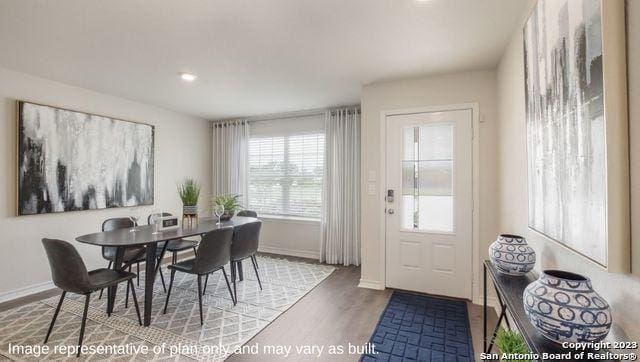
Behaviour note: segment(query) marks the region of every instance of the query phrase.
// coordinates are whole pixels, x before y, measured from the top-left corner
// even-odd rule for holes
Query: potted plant
[[[183,215],[197,215],[198,211],[198,205],[197,207],[201,187],[199,183],[193,179],[187,178],[178,187],[178,192],[183,204]]]
[[[496,335],[495,343],[501,352],[501,361],[522,362],[527,362],[531,360],[526,359],[512,358],[515,357],[521,357],[530,353],[527,345],[522,335],[515,331],[510,331],[500,327]]]
[[[240,195],[234,194],[230,194],[228,195],[221,195],[217,196],[212,199],[212,206],[219,205],[224,206],[224,213],[220,219],[223,220],[228,220],[235,215],[236,211],[242,207],[240,204]]]

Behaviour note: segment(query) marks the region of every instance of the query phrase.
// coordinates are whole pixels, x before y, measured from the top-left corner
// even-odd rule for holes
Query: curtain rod
[[[258,115],[247,117],[238,117],[212,121],[213,123],[222,122],[226,122],[240,120],[245,120],[249,122],[255,122],[294,118],[301,117],[306,117],[324,115],[328,111],[332,113],[337,109],[350,108],[357,108],[360,112],[360,104],[354,105],[340,106],[338,107],[322,108],[307,110],[287,112],[266,114],[264,115]]]

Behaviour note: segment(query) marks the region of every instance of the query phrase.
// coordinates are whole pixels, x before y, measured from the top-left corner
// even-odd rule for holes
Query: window
[[[310,122],[316,126],[305,129],[303,121],[292,128],[270,121],[262,121],[252,129],[249,147],[249,209],[255,210],[261,214],[306,217],[319,219],[321,215],[324,144],[324,133],[318,129],[317,122]]]

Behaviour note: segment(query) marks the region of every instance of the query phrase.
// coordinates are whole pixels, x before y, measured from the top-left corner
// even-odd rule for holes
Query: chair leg
[[[81,353],[81,350],[84,334],[88,310],[90,298],[90,294],[87,294],[85,299],[85,303],[82,321],[79,338],[78,347],[77,357],[79,357]]]
[[[193,247],[194,257],[197,256],[197,248],[195,247]]]
[[[206,292],[206,290],[208,282],[209,274],[206,274],[205,280],[202,292],[203,296]]]
[[[102,289],[100,290],[99,299],[101,299],[102,298],[103,292],[104,289]],[[112,261],[109,261],[107,269],[111,269]]]
[[[136,294],[132,279],[129,279],[128,281],[128,285],[130,286],[134,303],[135,308],[139,323],[140,326],[142,326],[142,322],[140,312]]]
[[[47,333],[44,342],[44,344],[46,344],[49,338],[55,323],[60,310],[67,291],[63,291],[61,295],[60,299],[55,311],[51,322]]]
[[[235,297],[236,304],[238,299],[236,287],[236,272],[235,263],[232,261],[230,264],[231,273],[231,277],[233,285],[233,294]]]
[[[175,274],[175,269],[172,269],[171,271],[169,287],[167,293],[167,295],[163,312],[163,314],[166,314],[168,304],[171,292]]]
[[[161,265],[158,269],[158,273],[160,276],[160,277],[165,294],[167,291],[165,284],[165,281],[163,275]]]
[[[108,301],[111,299],[110,297],[111,293],[111,288],[107,288],[107,301]],[[111,315],[110,309],[109,306],[109,302],[108,302],[107,303],[107,314],[109,318]]]
[[[257,263],[257,262],[255,259],[255,255],[253,255],[252,254],[251,259],[254,269],[255,274],[259,284],[260,290],[263,290],[258,272]]]
[[[177,262],[177,251],[174,251],[172,254],[172,264],[176,264]]]
[[[227,274],[223,266],[222,270],[228,290],[232,299],[234,306],[237,304],[237,301],[232,291]]]
[[[130,286],[128,282],[127,284],[126,294],[125,303],[125,309],[129,308],[128,307],[128,303],[130,290]],[[131,272],[131,266],[129,266],[128,271]]]
[[[139,262],[136,263],[137,269],[137,284],[139,287],[140,283],[140,269]]]
[[[202,286],[201,275],[198,275],[197,277],[198,289],[198,294],[199,308],[201,325],[203,325],[203,321],[202,302]]]

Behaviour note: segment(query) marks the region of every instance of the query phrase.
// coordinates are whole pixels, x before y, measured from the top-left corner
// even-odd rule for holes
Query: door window
[[[403,155],[402,160],[401,224],[402,230],[452,233],[454,230],[454,173],[454,125],[450,122],[424,125],[403,127],[402,136]]]

